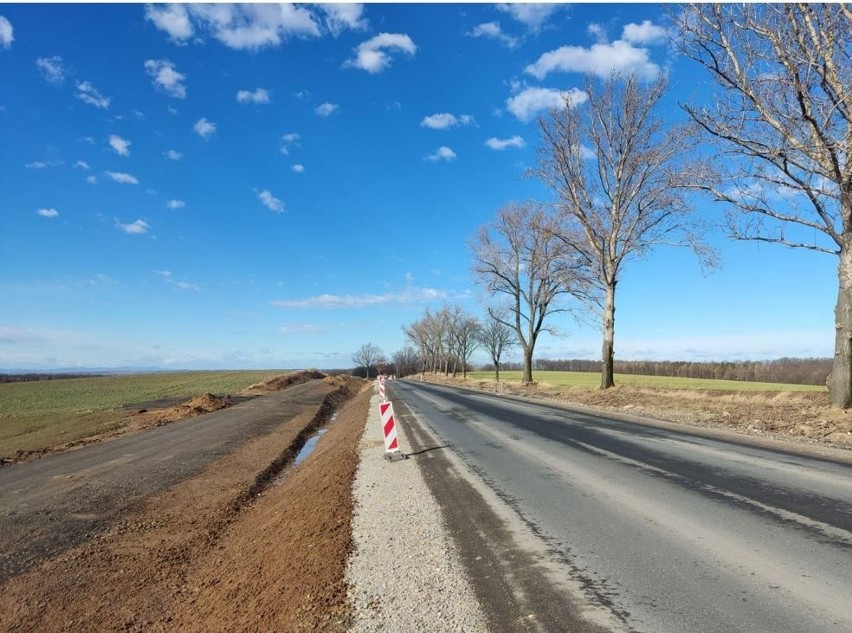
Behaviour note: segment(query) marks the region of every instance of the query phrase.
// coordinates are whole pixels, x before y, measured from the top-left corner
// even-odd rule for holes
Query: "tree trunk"
[[[495,380],[499,385],[499,360],[495,358]]]
[[[839,284],[838,295],[835,311],[835,327],[836,331],[834,360],[832,370],[828,382],[831,405],[845,409],[852,407],[852,243],[844,243],[841,249],[838,268],[838,278]]]
[[[523,348],[523,376],[522,381],[524,384],[528,384],[532,383],[532,362],[533,346],[529,345]]]
[[[615,309],[615,283],[607,284],[603,321],[602,369],[601,382],[601,389],[606,389],[614,387],[614,331]]]

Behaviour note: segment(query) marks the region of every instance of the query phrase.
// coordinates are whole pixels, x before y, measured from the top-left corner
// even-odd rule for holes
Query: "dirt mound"
[[[205,393],[174,406],[148,410],[143,409],[127,418],[127,426],[123,432],[134,432],[175,422],[222,409],[234,404],[230,397],[222,397],[209,393]]]
[[[219,397],[210,393],[206,393],[195,397],[180,405],[180,407],[187,407],[197,413],[203,413],[215,411],[229,406],[229,401],[225,398]]]
[[[281,390],[294,385],[314,380],[326,378],[326,374],[313,369],[289,373],[258,384],[253,385],[239,393],[242,395],[258,395]]]

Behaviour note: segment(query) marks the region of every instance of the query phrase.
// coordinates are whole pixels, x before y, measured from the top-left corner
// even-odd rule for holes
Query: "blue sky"
[[[213,5],[95,5],[5,5],[0,8],[0,293],[0,368],[151,366],[166,368],[243,368],[348,367],[358,346],[371,341],[390,355],[405,344],[401,327],[448,301],[480,314],[483,298],[472,281],[467,240],[508,201],[548,197],[548,192],[524,174],[536,161],[537,118],[561,93],[578,94],[585,72],[604,74],[616,68],[671,75],[665,116],[682,121],[677,102],[708,95],[708,79],[697,67],[675,56],[664,41],[665,11],[658,5]],[[752,243],[733,243],[717,230],[708,237],[721,254],[721,269],[704,276],[693,254],[664,248],[631,265],[618,288],[616,358],[717,360],[832,355],[836,260],[830,256]],[[536,356],[597,358],[601,343],[595,326],[559,320],[562,337],[543,336]],[[718,221],[722,208],[696,200],[701,215]]]

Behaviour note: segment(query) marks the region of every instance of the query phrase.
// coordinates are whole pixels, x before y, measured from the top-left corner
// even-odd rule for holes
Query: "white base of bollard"
[[[402,461],[409,459],[407,455],[399,451],[392,452],[386,453],[385,452],[384,459],[391,462]]]

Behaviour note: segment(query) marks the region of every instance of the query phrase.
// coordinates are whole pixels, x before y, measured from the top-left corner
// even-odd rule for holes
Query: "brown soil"
[[[256,395],[280,390],[293,385],[298,384],[312,380],[325,378],[326,375],[316,370],[304,370],[277,377],[265,382],[253,385],[242,391],[239,395]]]
[[[305,413],[215,462],[200,474],[148,499],[143,506],[88,542],[0,585],[0,631],[91,631],[114,630],[145,631],[344,631],[350,618],[343,572],[351,545],[352,484],[358,459],[357,446],[368,411],[370,393],[361,379],[343,376],[323,379],[337,387],[315,414]],[[312,456],[297,467],[289,466],[308,437],[329,420],[331,413],[340,408],[339,415],[321,438]]]
[[[722,428],[749,435],[813,444],[852,449],[852,412],[831,408],[827,393],[815,392],[746,392],[674,389],[661,389],[646,387],[618,386],[609,390],[557,387],[544,383],[529,385],[501,381],[503,394],[550,399],[565,403],[649,417],[665,421],[710,428]],[[455,385],[492,392],[497,392],[497,382],[457,378],[432,374],[425,377],[429,381]]]

